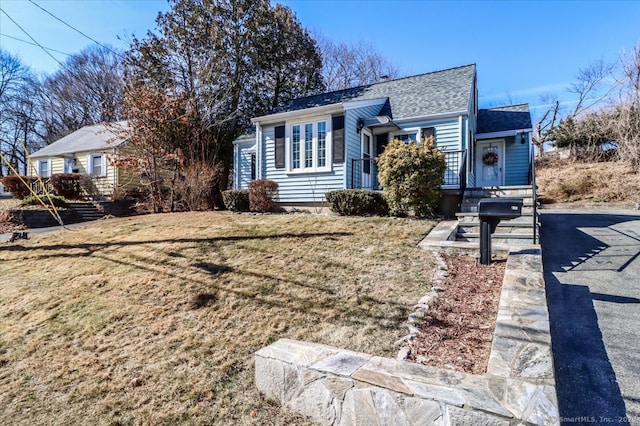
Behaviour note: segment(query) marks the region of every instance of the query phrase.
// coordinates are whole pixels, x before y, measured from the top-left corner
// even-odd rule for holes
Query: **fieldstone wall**
[[[559,421],[547,310],[540,249],[530,248],[514,250],[509,253],[488,369],[485,375],[475,375],[415,364],[400,360],[369,355],[318,344],[282,339],[255,353],[255,384],[265,395],[325,425],[516,425],[520,424],[557,425]]]

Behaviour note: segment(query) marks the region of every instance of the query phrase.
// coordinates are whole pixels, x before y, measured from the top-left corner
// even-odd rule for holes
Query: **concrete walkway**
[[[558,401],[561,420],[567,424],[623,424],[640,425],[640,211],[561,211],[543,210],[541,216],[541,239],[551,330]]]

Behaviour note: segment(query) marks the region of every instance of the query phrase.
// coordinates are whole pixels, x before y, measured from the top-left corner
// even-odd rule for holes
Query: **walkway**
[[[640,425],[640,212],[545,211],[541,215],[541,238],[551,329],[558,399],[561,419],[567,424],[623,424]]]

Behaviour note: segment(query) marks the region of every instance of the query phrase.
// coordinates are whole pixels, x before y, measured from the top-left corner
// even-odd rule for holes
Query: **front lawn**
[[[17,243],[0,244],[0,416],[6,424],[279,424],[303,424],[307,421],[263,399],[253,386],[253,352],[282,337],[312,341],[379,355],[396,356],[393,342],[407,333],[405,321],[418,299],[427,292],[434,263],[430,254],[415,245],[431,229],[433,222],[382,218],[350,218],[309,215],[237,215],[226,213],[205,212],[141,216],[42,235]]]

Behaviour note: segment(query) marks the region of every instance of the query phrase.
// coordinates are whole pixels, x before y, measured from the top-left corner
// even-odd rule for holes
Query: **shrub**
[[[2,182],[6,190],[10,192],[15,198],[22,199],[26,197],[31,194],[29,188],[24,184],[22,180],[28,184],[30,184],[36,181],[38,177],[30,176],[25,176],[9,175],[2,178]]]
[[[173,187],[177,198],[187,210],[193,211],[200,210],[207,210],[213,205],[212,200],[213,192],[214,188],[218,181],[220,174],[220,167],[212,166],[203,162],[194,162],[182,168],[180,176],[174,182]]]
[[[421,143],[414,142],[404,143],[396,139],[390,143],[378,160],[378,176],[393,215],[404,215],[411,209],[416,216],[424,216],[432,214],[437,206],[440,196],[440,188],[443,181],[446,168],[444,156],[434,145],[433,138],[424,138]]]
[[[50,181],[56,195],[69,199],[79,199],[81,194],[81,175],[78,173],[62,173],[58,174],[52,174]]]
[[[32,195],[24,198],[21,202],[21,206],[42,205],[38,197]],[[63,197],[53,195],[50,197],[51,201],[55,207],[66,207],[67,203]],[[44,195],[39,197],[45,204],[49,204],[48,196]]]
[[[229,210],[235,212],[248,212],[250,209],[249,194],[249,190],[227,190],[222,192],[223,199],[225,207]]]
[[[277,199],[278,183],[270,180],[263,179],[250,182],[249,187],[249,196],[250,210],[257,212],[273,212],[278,210]]]
[[[347,189],[345,190],[336,190],[325,193],[325,197],[330,206],[330,210],[341,215],[345,215],[349,216],[353,215],[357,216],[370,215],[374,215],[385,216],[389,214],[389,206],[383,194],[379,192],[366,190]]]

